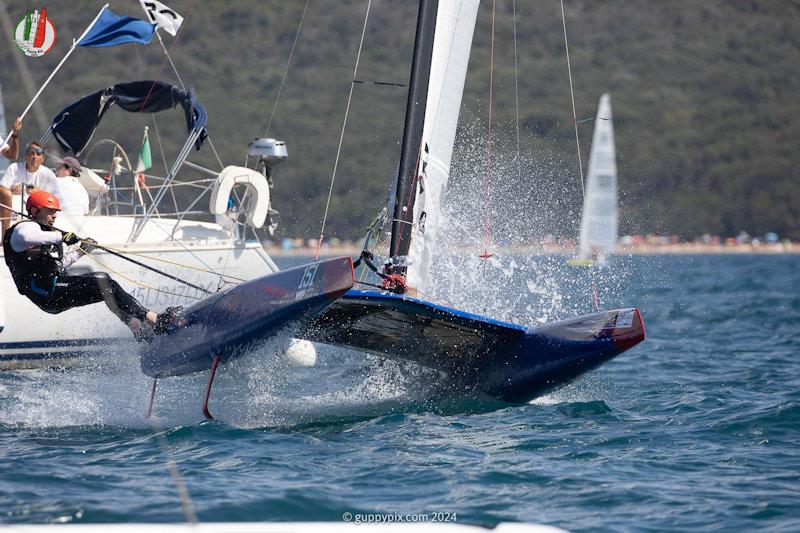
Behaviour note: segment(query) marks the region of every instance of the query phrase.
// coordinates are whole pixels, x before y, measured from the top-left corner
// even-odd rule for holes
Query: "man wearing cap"
[[[52,171],[42,165],[44,161],[44,150],[41,144],[35,140],[27,145],[24,163],[18,162],[10,164],[0,181],[0,204],[12,207],[12,194],[21,192],[21,184],[26,185],[29,189],[39,189],[48,181],[57,179]],[[4,209],[0,208],[0,221],[2,228],[3,235],[10,225],[10,214]]]
[[[146,309],[105,272],[71,273],[67,268],[84,255],[90,253],[95,247],[96,241],[89,239],[81,239],[71,232],[62,233],[53,227],[57,214],[61,207],[57,198],[48,192],[39,190],[31,193],[26,202],[26,208],[31,217],[16,224],[2,237],[5,260],[18,291],[47,313],[57,314],[72,308],[102,302],[132,330],[137,340],[144,340],[151,337],[153,332],[157,334],[163,333],[173,323],[175,313],[181,308],[171,308],[160,314]],[[64,255],[63,244],[70,245],[81,244],[78,248]]]
[[[58,198],[61,206],[61,213],[68,215],[86,215],[89,211],[89,198],[88,193],[78,178],[81,167],[80,161],[73,157],[65,157],[55,170],[55,179],[51,179],[42,184],[42,189]]]

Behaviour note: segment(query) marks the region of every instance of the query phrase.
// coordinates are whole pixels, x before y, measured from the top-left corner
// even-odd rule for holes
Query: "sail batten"
[[[441,216],[441,200],[448,181],[457,125],[471,47],[479,0],[441,0],[431,3],[427,0],[421,0],[415,51],[409,94],[401,164],[396,191],[394,218],[390,251],[391,257],[408,256],[405,270],[408,286],[425,291]],[[424,95],[418,94],[412,101],[411,93],[414,83],[418,89],[425,87]],[[427,81],[415,80],[415,76],[424,76],[427,69]],[[428,55],[428,47],[418,50],[418,45],[432,46]],[[427,61],[428,65],[419,65],[419,61]],[[412,135],[418,131],[420,135],[418,139]],[[422,117],[422,126],[417,122]]]

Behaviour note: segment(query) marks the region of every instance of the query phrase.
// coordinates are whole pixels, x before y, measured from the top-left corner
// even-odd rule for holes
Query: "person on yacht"
[[[14,225],[3,237],[3,248],[6,262],[19,292],[47,313],[56,314],[74,308],[104,301],[109,309],[133,331],[136,340],[149,340],[154,334],[162,334],[172,325],[179,308],[170,308],[160,314],[145,308],[105,272],[93,272],[84,274],[70,273],[67,268],[84,255],[92,252],[97,242],[92,239],[81,239],[71,232],[62,233],[52,226],[61,207],[57,198],[48,192],[41,190],[30,194],[26,203],[27,210],[33,220],[24,220]],[[79,244],[78,248],[64,255],[63,244],[70,245]]]
[[[89,196],[87,191],[78,178],[81,167],[80,161],[73,157],[65,157],[55,170],[55,179],[49,180],[42,184],[42,189],[58,198],[61,206],[61,213],[68,215],[86,215],[89,211]]]
[[[22,126],[21,118],[17,118],[12,128],[12,132],[8,138],[6,143],[4,139],[0,136],[0,145],[3,145],[2,151],[0,151],[0,156],[12,161],[15,161],[19,155],[19,143],[18,139],[20,130]]]
[[[11,208],[13,193],[20,193],[22,184],[26,185],[29,191],[41,188],[48,180],[56,180],[53,172],[42,164],[45,158],[43,146],[38,141],[32,141],[26,146],[25,163],[18,162],[10,164],[0,181],[0,203]],[[5,209],[0,208],[3,212],[0,221],[1,228],[4,235],[10,226],[10,216]]]

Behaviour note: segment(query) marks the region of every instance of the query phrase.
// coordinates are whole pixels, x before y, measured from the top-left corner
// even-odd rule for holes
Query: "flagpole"
[[[77,40],[73,39],[72,46],[42,85],[23,112],[19,117],[20,121],[24,118],[43,91],[67,59],[75,49],[77,44],[92,28],[109,4],[106,3],[91,23]],[[0,148],[0,152],[7,144],[7,138]]]

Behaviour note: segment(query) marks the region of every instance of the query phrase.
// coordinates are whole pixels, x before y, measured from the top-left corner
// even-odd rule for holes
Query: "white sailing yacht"
[[[428,299],[430,270],[435,264],[436,233],[439,227],[442,197],[449,178],[451,159],[479,2],[475,0],[420,0],[399,168],[390,202],[392,213],[388,261],[382,271],[372,262],[373,253],[365,248],[359,260],[382,279],[382,285],[350,290],[321,314],[308,330],[295,332],[297,337],[386,357],[404,360],[437,370],[448,376],[457,390],[477,391],[506,401],[524,402],[564,385],[644,340],[644,327],[637,308],[612,309],[536,326],[509,323],[460,310]],[[602,130],[597,137],[599,146],[613,139]],[[594,168],[602,172],[603,152],[597,153]],[[378,223],[369,234],[379,233]],[[486,251],[479,257],[491,257]]]
[[[610,96],[607,92],[601,96],[598,107],[590,154],[579,240],[579,256],[569,261],[571,265],[582,266],[603,265],[608,254],[613,253],[617,240],[618,215],[617,210],[617,174],[613,124]]]
[[[93,118],[121,111],[108,109],[118,91],[130,98],[154,91],[151,82],[133,82],[98,91],[96,104],[86,96],[61,112],[43,137],[49,154],[53,152],[55,138],[63,150],[65,141],[85,161],[80,180],[90,194],[91,205],[89,215],[59,215],[56,227],[92,238],[110,249],[169,274],[172,279],[99,249],[71,267],[108,272],[147,308],[157,311],[176,305],[188,305],[226,286],[278,271],[253,230],[269,223],[271,167],[288,156],[284,142],[260,138],[248,147],[248,161],[256,160],[255,169],[230,165],[216,172],[186,160],[204,134],[206,115],[201,104],[192,99],[190,110],[196,120],[178,157],[165,177],[147,175],[147,185],[139,178],[120,144],[106,138],[87,146],[99,118],[84,130],[66,122],[79,115],[84,104]],[[101,303],[77,308],[55,315],[46,314],[18,292],[3,258],[0,259],[0,370],[69,364],[89,356],[107,355],[121,339],[133,339],[130,331]],[[80,131],[79,135],[87,143],[76,146],[65,135]],[[24,195],[15,195],[12,208],[24,212]],[[175,96],[183,89],[164,84],[163,90]],[[171,117],[184,123],[184,114],[173,110]],[[177,179],[193,171],[194,177]],[[57,161],[51,159],[46,163],[52,167]],[[93,106],[102,105],[99,114]],[[196,191],[191,195],[178,191]]]

